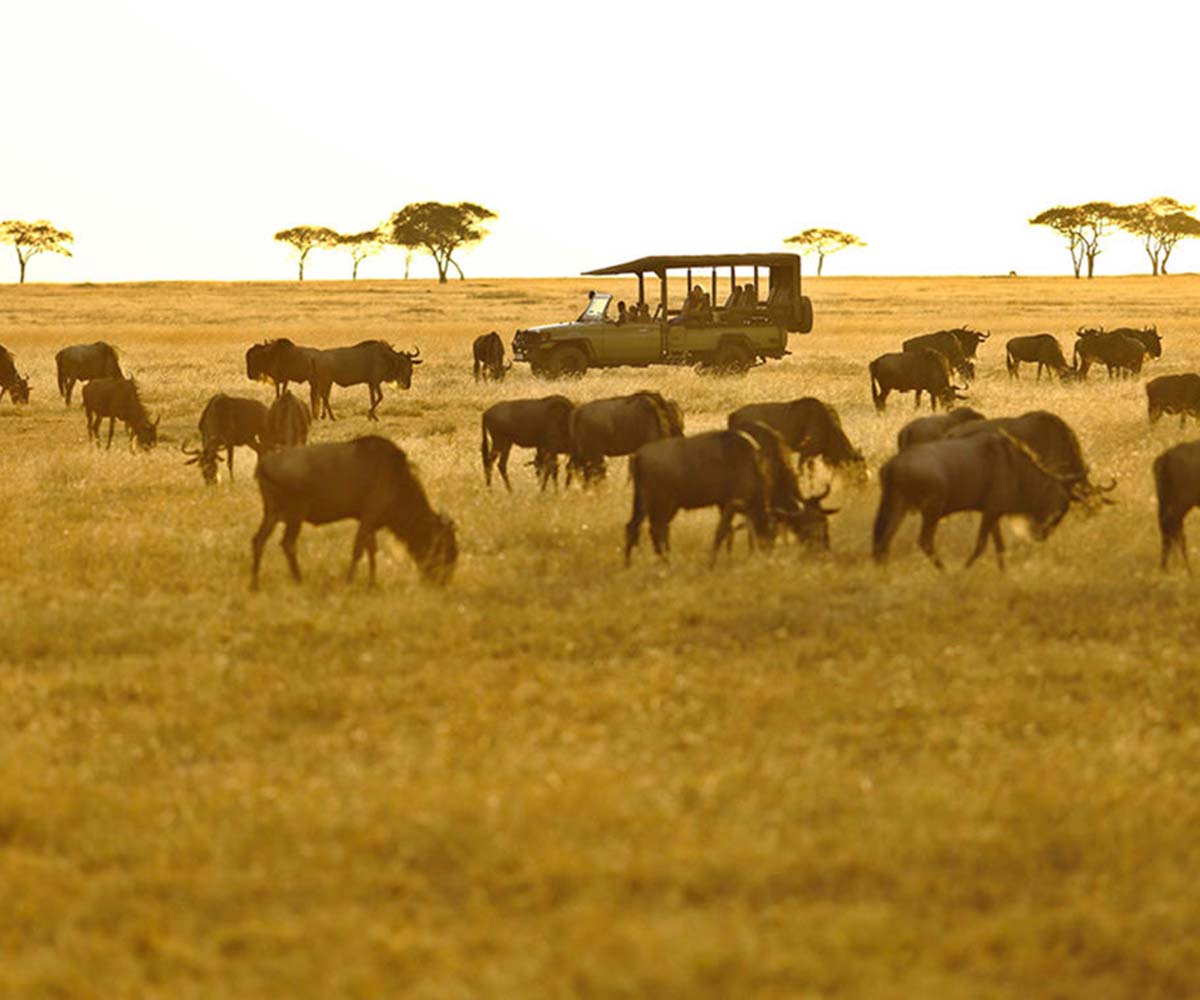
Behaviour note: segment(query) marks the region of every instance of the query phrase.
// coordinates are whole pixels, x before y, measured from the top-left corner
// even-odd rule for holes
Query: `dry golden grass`
[[[723,425],[725,412],[744,401],[815,394],[833,402],[876,469],[912,408],[903,397],[881,418],[872,413],[864,362],[910,334],[964,322],[991,329],[971,403],[993,415],[1047,406],[1074,423],[1098,476],[1117,475],[1119,505],[1089,520],[1073,513],[1045,545],[1014,541],[1007,574],[989,560],[962,572],[976,519],[952,518],[938,538],[953,571],[940,575],[916,551],[911,520],[882,571],[867,559],[877,488],[836,489],[832,556],[804,559],[793,546],[706,569],[714,512],[679,516],[671,566],[656,565],[645,542],[632,570],[619,567],[630,494],[619,465],[603,490],[542,495],[515,454],[514,496],[482,485],[477,415],[492,400],[553,391],[520,368],[502,387],[471,382],[468,344],[477,333],[572,316],[588,281],[46,287],[0,288],[0,339],[33,375],[33,405],[0,404],[3,618],[0,687],[0,995],[73,996],[1179,996],[1195,992],[1200,961],[1200,689],[1196,582],[1158,572],[1150,461],[1184,435],[1172,419],[1148,426],[1141,381],[1069,387],[1006,379],[1001,344],[1008,335],[1051,330],[1068,342],[1079,323],[1159,323],[1166,354],[1150,371],[1200,370],[1200,279],[826,279],[810,282],[819,332],[792,341],[793,357],[729,381],[668,369],[592,374],[566,390],[579,400],[654,385],[682,401],[691,431]],[[343,584],[353,527],[306,528],[299,544],[306,583],[293,587],[274,541],[266,552],[262,593],[247,592],[249,541],[260,511],[249,452],[238,454],[238,481],[207,490],[176,449],[214,390],[267,396],[244,379],[243,350],[254,340],[282,334],[321,345],[381,336],[423,351],[411,393],[388,388],[380,426],[417,461],[431,497],[459,521],[462,562],[447,591],[424,590],[404,555],[388,548],[376,590]],[[117,343],[170,441],[149,456],[88,448],[80,409],[65,410],[54,391],[53,354],[62,345],[102,338]],[[366,389],[334,391],[341,422],[317,428],[322,440],[366,431]]]

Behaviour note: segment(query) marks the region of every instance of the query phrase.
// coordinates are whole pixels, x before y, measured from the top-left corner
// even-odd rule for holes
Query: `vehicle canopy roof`
[[[607,275],[652,273],[660,275],[668,269],[683,268],[765,267],[774,268],[794,268],[798,274],[800,267],[800,255],[792,253],[777,253],[755,254],[735,254],[658,256],[649,256],[610,266],[582,272],[587,275]]]

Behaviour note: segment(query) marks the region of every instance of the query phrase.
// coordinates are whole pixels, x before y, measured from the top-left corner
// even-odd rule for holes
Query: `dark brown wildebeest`
[[[723,430],[686,437],[664,437],[641,446],[631,458],[630,468],[634,489],[632,513],[625,530],[625,564],[629,565],[633,548],[637,545],[642,521],[648,518],[654,551],[664,560],[668,555],[670,522],[679,511],[718,506],[720,515],[712,549],[713,564],[722,543],[731,535],[734,514],[744,513],[758,543],[768,547],[774,543],[775,528],[769,505],[770,486],[759,447],[752,436],[741,431]]]
[[[911,446],[941,439],[954,428],[966,422],[986,419],[984,415],[973,409],[965,407],[947,413],[914,419],[903,426],[897,436],[897,450],[902,451]]]
[[[391,345],[381,340],[368,340],[349,347],[326,349],[319,352],[315,360],[314,417],[326,416],[336,420],[329,403],[330,388],[335,384],[341,387],[363,384],[368,385],[370,405],[367,415],[369,420],[377,421],[376,410],[383,397],[381,383],[394,382],[404,389],[410,389],[414,365],[423,363],[418,360],[419,348],[411,352],[396,351]]]
[[[1013,417],[994,418],[964,423],[947,432],[946,439],[957,439],[998,430],[1007,433],[1029,448],[1037,460],[1049,473],[1073,480],[1080,484],[1077,493],[1091,504],[1095,500],[1110,504],[1114,501],[1101,495],[1113,490],[1117,484],[1114,478],[1105,487],[1091,483],[1089,470],[1076,434],[1062,418],[1050,412],[1038,410]]]
[[[1152,465],[1158,504],[1158,516],[1162,541],[1161,568],[1166,571],[1171,550],[1178,549],[1189,574],[1191,574],[1183,525],[1185,516],[1191,508],[1200,506],[1200,440],[1175,445],[1158,456]]]
[[[646,443],[661,438],[683,435],[683,415],[677,404],[656,392],[642,390],[629,395],[598,400],[578,405],[570,414],[571,459],[568,471],[568,483],[572,471],[580,471],[585,485],[605,478],[605,457],[631,454]]]
[[[922,391],[929,393],[932,409],[936,411],[940,402],[944,408],[950,409],[956,400],[967,398],[960,394],[961,389],[951,383],[949,365],[942,353],[928,349],[880,355],[869,364],[872,396],[877,412],[883,412],[888,395],[893,391],[902,392],[915,391],[915,407],[919,405]]]
[[[295,545],[303,522],[320,525],[351,518],[359,521],[347,578],[351,581],[364,550],[368,554],[371,585],[375,582],[376,531],[387,527],[407,548],[425,582],[444,586],[450,579],[458,556],[454,525],[450,519],[432,508],[402,449],[384,437],[366,436],[347,441],[312,444],[265,453],[260,458],[255,474],[263,500],[263,519],[252,540],[252,590],[257,588],[262,549],[278,522],[285,522],[282,547],[294,580],[301,580]]]
[[[1085,379],[1092,363],[1104,364],[1111,379],[1115,375],[1135,375],[1140,373],[1146,354],[1146,348],[1142,341],[1114,331],[1106,332],[1099,329],[1079,329],[1073,352],[1073,365],[1081,379]]]
[[[540,399],[512,400],[494,404],[483,413],[481,421],[482,438],[481,451],[485,481],[490,488],[493,464],[498,462],[499,474],[510,493],[512,489],[507,473],[509,453],[514,445],[535,449],[534,465],[542,491],[552,477],[558,485],[558,454],[571,454],[570,417],[575,405],[563,395],[552,395]]]
[[[132,378],[97,378],[85,383],[82,394],[88,430],[89,440],[94,439],[98,446],[100,441],[100,425],[105,417],[110,420],[106,448],[110,448],[114,432],[115,421],[119,419],[125,424],[127,432],[142,450],[150,450],[157,442],[157,428],[160,417],[151,422],[138,394],[136,383]]]
[[[200,449],[190,449],[185,442],[181,444],[181,451],[190,457],[185,464],[198,465],[205,482],[210,485],[216,482],[220,449],[226,449],[230,482],[234,477],[234,447],[249,446],[257,453],[262,450],[268,410],[264,404],[254,399],[217,394],[208,401],[198,421],[201,444]]]
[[[1188,373],[1156,377],[1145,385],[1148,402],[1148,413],[1150,422],[1154,423],[1164,414],[1179,414],[1181,418],[1181,427],[1185,425],[1187,416],[1200,420],[1200,374]]]
[[[13,355],[4,347],[0,345],[0,399],[7,391],[15,404],[25,404],[29,402],[29,389],[28,376],[22,376],[17,372]]]
[[[56,355],[57,380],[60,393],[69,407],[74,385],[80,381],[90,381],[94,379],[120,379],[124,377],[114,348],[104,341],[90,344],[74,345],[61,349]]]
[[[728,415],[727,424],[730,429],[746,429],[750,423],[761,422],[777,431],[785,444],[798,454],[798,463],[811,469],[817,458],[821,458],[832,469],[853,467],[865,475],[865,462],[862,452],[851,444],[842,427],[839,416],[833,407],[813,397],[805,397],[788,402],[770,402],[745,405]]]
[[[934,548],[934,537],[939,519],[956,512],[977,511],[982,515],[975,548],[965,564],[969,566],[984,552],[989,536],[993,541],[999,566],[1003,568],[1003,543],[998,520],[1005,515],[1026,516],[1038,541],[1046,538],[1060,522],[1072,501],[1079,500],[1079,478],[1051,475],[1022,443],[1004,433],[994,431],[965,438],[940,440],[914,446],[891,458],[880,471],[881,497],[873,528],[873,555],[876,562],[884,561],[897,528],[909,510],[921,512],[922,522],[918,545],[940,570],[944,567]]]
[[[512,364],[505,365],[505,355],[503,342],[498,332],[494,331],[477,337],[473,343],[474,375],[475,381],[492,379],[502,381]]]
[[[1161,337],[1157,332],[1156,325],[1144,328],[1118,328],[1111,330],[1108,334],[1120,334],[1135,339],[1142,343],[1146,350],[1146,358],[1160,358],[1162,354]]]
[[[251,381],[273,383],[276,396],[287,390],[289,382],[309,383],[313,401],[312,406],[316,407],[316,387],[313,375],[314,361],[321,351],[316,348],[299,346],[287,338],[276,338],[250,347],[245,354],[247,376]]]
[[[1006,342],[1006,367],[1011,378],[1019,378],[1019,368],[1021,363],[1036,363],[1036,378],[1040,381],[1043,367],[1061,376],[1072,370],[1067,364],[1058,340],[1050,332],[1011,338]]]
[[[945,357],[952,371],[956,372],[967,380],[973,380],[975,376],[975,368],[964,352],[956,331],[940,331],[910,338],[902,342],[902,350],[906,352],[914,352],[922,350],[934,350]]]
[[[285,390],[272,404],[267,413],[265,430],[261,440],[263,448],[269,450],[274,448],[289,447],[307,443],[312,418],[309,406],[295,397],[290,391]]]

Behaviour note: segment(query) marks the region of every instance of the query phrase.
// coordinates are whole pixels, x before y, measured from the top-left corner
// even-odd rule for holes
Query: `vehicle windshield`
[[[605,293],[594,293],[587,306],[579,317],[579,322],[596,322],[603,321],[607,310],[612,300],[612,295]]]

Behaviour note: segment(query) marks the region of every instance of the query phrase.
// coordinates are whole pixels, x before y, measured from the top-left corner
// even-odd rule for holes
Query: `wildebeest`
[[[552,395],[540,399],[512,400],[496,403],[484,412],[481,419],[482,444],[481,451],[485,481],[490,487],[493,464],[497,463],[501,478],[510,492],[512,488],[507,473],[509,453],[514,445],[535,449],[534,463],[541,489],[545,490],[548,480],[553,477],[557,488],[558,454],[570,454],[570,417],[575,405],[563,395]]]
[[[115,421],[119,418],[126,426],[126,430],[143,450],[150,450],[157,442],[157,428],[160,417],[151,422],[139,396],[135,380],[123,378],[95,378],[85,384],[82,394],[90,441],[94,439],[98,446],[100,439],[100,425],[105,417],[110,420],[106,448],[110,448],[114,431]]]
[[[888,395],[893,391],[902,392],[915,391],[915,406],[919,406],[922,391],[929,393],[932,409],[936,411],[939,403],[949,410],[956,400],[966,398],[960,394],[960,388],[951,384],[949,366],[943,353],[929,349],[883,354],[869,364],[872,396],[877,411],[882,412],[885,408]]]
[[[223,447],[227,453],[227,462],[231,483],[234,477],[234,447],[239,446],[250,446],[257,454],[262,448],[268,413],[267,407],[258,400],[231,396],[219,393],[209,399],[197,423],[202,443],[200,449],[190,449],[185,442],[181,444],[181,451],[190,457],[186,463],[198,465],[207,484],[216,483],[220,452]]]
[[[7,391],[14,403],[21,404],[29,403],[29,389],[28,376],[22,376],[17,372],[13,356],[7,348],[0,346],[0,399]]]
[[[901,451],[914,445],[943,438],[950,430],[966,422],[986,419],[982,413],[964,406],[946,413],[917,418],[904,425],[897,435],[897,448]]]
[[[505,355],[503,342],[498,332],[494,331],[476,338],[473,343],[474,377],[475,381],[490,379],[502,381],[512,364],[505,365]]]
[[[120,379],[124,377],[114,348],[104,341],[90,344],[73,345],[62,349],[56,354],[56,363],[58,387],[66,405],[70,405],[74,385],[80,381],[90,381],[96,379]]]
[[[287,338],[276,338],[250,347],[245,354],[247,378],[257,382],[268,382],[274,385],[276,397],[287,390],[289,382],[309,383],[314,409],[316,405],[316,386],[313,376],[313,365],[321,350],[316,348],[299,346]]]
[[[1072,370],[1067,364],[1058,340],[1050,332],[1011,338],[1006,342],[1006,367],[1011,378],[1019,378],[1019,370],[1021,362],[1037,364],[1036,377],[1039,382],[1044,367],[1060,376]]]
[[[750,423],[761,422],[777,431],[786,445],[797,453],[799,463],[810,468],[818,457],[832,468],[855,467],[865,472],[865,462],[862,452],[851,444],[842,427],[837,411],[831,406],[814,397],[805,397],[787,402],[772,402],[748,404],[729,414],[727,424],[730,429],[746,429]]]
[[[305,444],[308,439],[312,418],[309,406],[295,397],[290,391],[286,390],[276,398],[268,410],[265,429],[262,438],[262,447],[267,450]]]
[[[1080,329],[1077,334],[1073,355],[1073,366],[1078,372],[1080,378],[1085,378],[1092,363],[1104,364],[1110,378],[1116,375],[1135,375],[1140,373],[1146,353],[1146,347],[1141,340],[1113,331],[1107,332],[1096,329]]]
[[[366,435],[349,441],[312,444],[262,454],[255,473],[263,501],[263,518],[252,540],[252,588],[257,588],[262,549],[278,522],[285,522],[282,547],[294,580],[301,580],[295,545],[303,522],[319,525],[350,518],[359,522],[347,579],[351,581],[364,550],[369,558],[370,583],[375,584],[376,531],[387,528],[407,547],[426,583],[447,584],[456,563],[457,551],[454,522],[432,508],[403,451],[387,438]]]
[[[951,369],[968,381],[975,378],[975,368],[973,362],[968,359],[958,335],[958,331],[948,330],[915,336],[902,342],[902,351],[913,352],[927,349],[936,351],[945,357]]]
[[[994,544],[998,563],[1002,569],[1004,545],[999,526],[1000,516],[1021,515],[1029,519],[1035,538],[1045,539],[1063,518],[1073,500],[1079,500],[1079,478],[1052,475],[1023,444],[1007,434],[995,431],[970,437],[929,442],[902,451],[887,462],[880,471],[881,498],[873,528],[873,556],[878,563],[884,561],[897,528],[909,511],[919,511],[923,519],[918,544],[939,569],[944,568],[933,544],[939,519],[956,512],[977,511],[982,514],[976,545],[965,566],[970,566],[985,550],[989,536]]]
[[[1142,343],[1146,350],[1146,357],[1151,358],[1160,358],[1162,353],[1161,338],[1157,331],[1156,326],[1141,328],[1129,328],[1125,327],[1113,329],[1108,333],[1123,335],[1135,339]]]
[[[1150,422],[1154,423],[1164,414],[1179,414],[1181,418],[1180,427],[1184,426],[1188,415],[1200,421],[1200,374],[1190,373],[1184,373],[1157,377],[1148,382],[1145,387],[1148,401],[1148,413]]]
[[[1184,519],[1189,510],[1200,505],[1200,440],[1175,445],[1158,456],[1153,463],[1153,473],[1157,495],[1159,523],[1162,541],[1161,568],[1166,571],[1171,550],[1177,548],[1189,573],[1191,572],[1183,526]]]
[[[678,511],[718,506],[720,515],[712,549],[713,563],[721,544],[731,533],[734,514],[744,513],[759,544],[771,546],[776,532],[769,508],[769,487],[758,445],[748,433],[726,429],[687,437],[666,437],[644,444],[634,454],[629,465],[634,489],[632,513],[625,530],[625,562],[627,566],[639,537],[642,521],[649,518],[651,538],[656,554],[665,559],[669,550],[669,525]]]
[[[580,471],[586,484],[601,479],[605,476],[605,457],[631,454],[646,443],[661,438],[683,435],[683,415],[677,404],[654,391],[642,390],[629,395],[598,400],[578,405],[570,414],[571,469]]]
[[[962,438],[1000,430],[1010,435],[1029,448],[1038,461],[1049,473],[1070,479],[1080,484],[1077,491],[1081,497],[1090,501],[1099,498],[1104,502],[1112,503],[1108,498],[1100,496],[1115,489],[1115,479],[1103,487],[1091,483],[1089,470],[1076,434],[1062,418],[1048,411],[1038,410],[1028,412],[1015,417],[1001,417],[963,423],[947,432],[946,439]]]
[[[394,382],[404,389],[410,389],[414,365],[423,363],[418,358],[419,348],[411,352],[396,351],[391,345],[381,340],[368,340],[349,347],[327,349],[319,351],[314,362],[315,379],[313,408],[315,417],[326,416],[336,420],[329,403],[330,388],[334,384],[343,387],[361,384],[368,385],[370,405],[367,415],[369,420],[377,421],[376,410],[383,397],[381,383]]]

